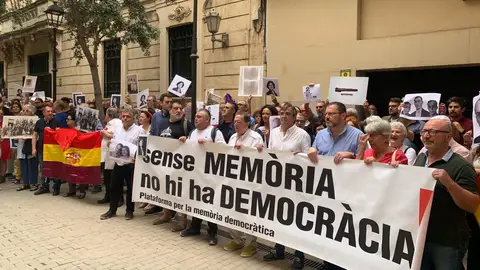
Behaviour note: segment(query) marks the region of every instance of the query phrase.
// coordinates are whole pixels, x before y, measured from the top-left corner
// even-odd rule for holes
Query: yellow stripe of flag
[[[49,162],[59,162],[70,165],[78,167],[90,167],[99,166],[101,153],[101,148],[84,149],[74,148],[68,148],[64,153],[59,145],[45,144],[44,147],[44,161]]]

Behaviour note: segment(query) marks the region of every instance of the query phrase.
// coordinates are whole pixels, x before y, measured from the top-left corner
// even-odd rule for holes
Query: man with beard
[[[355,159],[357,154],[358,154],[360,137],[363,133],[358,129],[347,124],[346,119],[346,107],[343,103],[337,102],[332,102],[327,105],[325,117],[327,128],[319,131],[311,148],[309,149],[308,154],[309,159],[314,163],[318,163],[318,155],[325,156],[330,156],[334,157],[334,162],[338,162],[345,158]],[[343,269],[328,262],[324,261],[323,269]]]
[[[172,108],[168,111],[169,119],[164,119],[160,121],[152,122],[151,126],[150,135],[155,136],[174,139],[178,139],[183,136],[188,136],[193,129],[194,131],[194,126],[189,122],[183,119],[183,109],[182,104],[178,101],[174,101],[168,105]],[[172,211],[167,209],[163,209],[163,216],[157,219],[153,223],[153,225],[159,225],[164,223],[169,222],[175,213]],[[144,213],[148,214],[152,214],[156,212],[160,212],[162,208],[158,206],[154,206],[153,208]],[[155,113],[155,115],[158,115],[165,111],[166,106],[162,106],[162,112]],[[163,102],[168,97],[164,96]]]
[[[42,99],[40,98],[36,98],[34,101],[34,105],[36,108],[37,109],[35,114],[40,118],[43,118],[44,116],[43,112],[44,108],[44,103]]]
[[[398,121],[400,112],[399,109],[399,107],[402,102],[403,101],[399,98],[393,97],[395,98],[391,98],[388,105],[389,111],[389,116],[384,116],[383,119],[389,122],[394,122]]]
[[[160,96],[160,100],[159,105],[161,107],[161,111],[156,112],[153,116],[151,122],[151,126],[150,135],[159,136],[160,136],[160,130],[157,129],[162,122],[169,119],[169,112],[171,108],[172,104],[172,99],[171,95],[165,93]]]
[[[452,134],[455,141],[462,145],[464,144],[463,137],[467,131],[473,130],[473,122],[469,119],[464,116],[466,102],[463,98],[459,97],[452,97],[447,101],[448,107],[448,113],[454,127]]]

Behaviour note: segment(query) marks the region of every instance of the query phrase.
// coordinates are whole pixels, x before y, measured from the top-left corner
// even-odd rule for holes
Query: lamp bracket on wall
[[[212,49],[214,52],[215,46],[215,42],[223,43],[222,44],[222,48],[227,48],[229,45],[229,34],[227,33],[222,33],[220,39],[216,39],[215,36],[215,34],[212,34],[211,40],[212,42]]]

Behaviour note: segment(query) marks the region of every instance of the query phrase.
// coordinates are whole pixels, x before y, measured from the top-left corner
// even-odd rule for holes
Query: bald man
[[[478,99],[475,104],[474,108],[475,118],[477,122],[477,123],[480,127],[480,99]],[[478,135],[474,140],[474,144],[480,143],[480,135]]]

